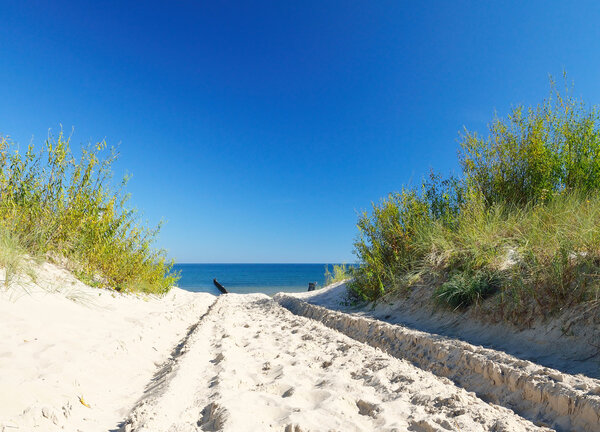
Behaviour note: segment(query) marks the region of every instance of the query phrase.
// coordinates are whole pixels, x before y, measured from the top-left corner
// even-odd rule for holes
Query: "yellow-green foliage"
[[[536,308],[539,313],[563,307],[567,305],[597,298],[600,292],[600,197],[596,194],[589,195],[578,192],[562,192],[543,204],[531,204],[520,207],[514,205],[498,203],[486,208],[479,204],[474,203],[462,212],[460,224],[452,230],[437,223],[428,229],[423,246],[428,248],[430,254],[423,260],[428,270],[447,270],[452,277],[456,273],[475,275],[483,271],[490,280],[503,282],[499,297],[500,305],[506,311],[517,311],[527,308]],[[445,289],[443,285],[435,295],[442,295]]]
[[[597,107],[587,108],[583,102],[571,97],[568,88],[563,96],[552,82],[551,95],[540,105],[533,107],[516,106],[506,119],[496,117],[489,126],[489,135],[487,139],[480,138],[477,133],[465,132],[460,143],[461,151],[460,159],[465,179],[475,189],[482,194],[488,205],[497,202],[524,204],[542,201],[565,189],[591,192],[600,190],[600,119]]]
[[[72,152],[68,139],[61,134],[55,139],[49,138],[38,151],[31,143],[23,153],[10,139],[0,137],[0,225],[8,232],[31,254],[49,253],[53,256],[67,258],[73,265],[75,271],[88,281],[121,290],[165,293],[175,281],[177,276],[170,273],[172,263],[167,262],[164,251],[152,249],[159,228],[148,228],[139,222],[137,213],[125,207],[129,196],[124,191],[128,178],[122,180],[119,188],[112,188],[112,164],[117,156],[113,150],[107,151],[105,142],[83,148],[79,157]]]
[[[339,265],[333,265],[333,272],[330,271],[328,265],[325,266],[325,285],[329,285],[336,282],[340,282],[352,278],[352,267],[345,264]]]
[[[517,106],[506,119],[496,117],[490,125],[490,136],[484,140],[475,133],[465,132],[462,137],[460,159],[463,170],[461,179],[443,180],[433,175],[419,188],[391,195],[373,208],[371,213],[363,213],[358,220],[359,236],[354,247],[362,266],[354,274],[355,281],[351,287],[356,295],[367,300],[375,299],[391,289],[409,286],[416,276],[429,275],[440,284],[431,295],[454,307],[467,306],[495,293],[498,297],[498,305],[505,315],[532,307],[540,313],[558,309],[566,305],[598,298],[600,286],[600,125],[597,107],[587,108],[584,103],[567,95],[563,97],[553,83],[551,96],[538,106],[529,108]]]
[[[5,288],[8,288],[17,276],[26,272],[27,269],[25,257],[26,253],[19,243],[10,232],[3,228],[0,228],[0,267],[4,273],[4,278],[0,282]]]
[[[414,272],[418,271],[423,257],[428,251],[423,245],[422,236],[435,221],[447,226],[455,226],[464,194],[462,183],[456,179],[442,180],[432,173],[428,181],[423,183],[421,189],[404,189],[399,193],[392,193],[378,204],[374,204],[371,214],[364,212],[360,215],[358,223],[359,237],[354,243],[355,252],[361,264],[353,274],[355,280],[350,286],[358,297],[367,300],[373,300],[384,294],[389,290],[405,286],[413,280]]]

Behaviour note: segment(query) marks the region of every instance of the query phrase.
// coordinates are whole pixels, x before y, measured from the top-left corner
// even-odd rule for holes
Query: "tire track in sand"
[[[332,310],[306,302],[294,297],[281,293],[273,297],[277,302],[295,314],[313,319],[356,340],[382,349],[396,357],[408,360],[419,367],[431,371],[439,376],[452,379],[457,385],[474,392],[487,401],[508,407],[519,414],[539,424],[548,425],[560,431],[574,431],[591,432],[600,431],[600,381],[580,375],[570,375],[516,358],[504,352],[472,345],[466,342],[364,317]]]
[[[296,432],[319,431],[526,431],[548,430],[536,426],[507,409],[483,401],[445,378],[441,378],[372,347],[354,340],[315,321],[292,314],[265,295],[228,295],[219,297],[182,344],[178,356],[173,358],[132,411],[121,430],[130,432],[153,431],[187,432],[192,431],[277,431]]]

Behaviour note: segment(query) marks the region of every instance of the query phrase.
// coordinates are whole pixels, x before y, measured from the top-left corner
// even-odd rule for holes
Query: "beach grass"
[[[330,284],[347,280],[352,278],[352,267],[346,264],[334,264],[331,272],[329,269],[329,265],[325,265],[325,286]]]
[[[4,279],[0,281],[5,289],[9,288],[20,275],[31,273],[31,267],[28,262],[26,252],[14,235],[4,228],[0,228],[0,267],[4,273]]]
[[[460,143],[461,176],[444,178],[432,173],[419,188],[405,188],[374,204],[371,212],[362,212],[358,221],[359,234],[355,243],[355,251],[361,263],[350,286],[354,295],[365,300],[374,300],[390,292],[411,287],[426,280],[432,288],[432,299],[453,308],[463,308],[480,303],[486,298],[495,296],[498,310],[505,316],[514,315],[525,309],[535,309],[540,315],[599,297],[600,285],[600,120],[598,107],[587,107],[583,101],[573,98],[569,87],[560,92],[552,80],[550,96],[539,105],[531,107],[516,106],[506,118],[495,117],[489,125],[489,135],[486,139],[466,130],[462,135]]]
[[[165,293],[178,279],[171,271],[172,262],[167,261],[165,251],[153,247],[160,227],[149,227],[141,221],[139,212],[127,206],[129,196],[126,191],[128,176],[115,183],[113,165],[118,155],[103,142],[86,146],[76,153],[71,149],[70,139],[61,132],[57,137],[50,136],[38,150],[32,143],[24,151],[7,137],[0,137],[0,246],[3,250],[5,269],[13,269],[18,261],[15,257],[22,252],[34,256],[41,256],[65,265],[84,282],[121,291],[141,291],[151,293]]]

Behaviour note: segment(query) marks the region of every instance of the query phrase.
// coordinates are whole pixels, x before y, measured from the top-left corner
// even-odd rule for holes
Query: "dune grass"
[[[518,105],[505,119],[496,117],[489,126],[490,136],[485,139],[467,131],[462,135],[460,146],[461,176],[445,180],[433,174],[419,187],[391,194],[358,218],[359,235],[354,248],[362,266],[354,273],[353,294],[365,300],[374,300],[391,291],[410,288],[416,282],[426,280],[432,287],[432,298],[453,308],[464,308],[495,296],[498,310],[506,317],[534,307],[538,314],[545,314],[578,303],[598,298],[600,282],[600,121],[597,107],[587,108],[583,102],[571,97],[568,89],[561,93],[552,82],[551,94],[541,105],[527,108]]]
[[[348,265],[344,264],[336,265],[338,264],[334,265],[331,272],[328,265],[325,266],[325,286],[329,285],[333,283],[339,282],[350,279],[352,276],[352,267]]]
[[[44,256],[68,265],[71,270],[85,282],[122,291],[140,291],[152,293],[165,293],[176,281],[177,275],[170,273],[172,263],[167,261],[165,252],[152,248],[160,227],[150,228],[140,221],[139,213],[127,207],[129,195],[125,192],[127,176],[114,188],[112,165],[118,155],[103,142],[83,148],[76,154],[71,150],[69,138],[60,133],[57,137],[50,137],[39,150],[31,143],[24,152],[8,138],[0,136],[0,247],[6,256],[4,268],[15,268],[12,260],[16,250],[35,256]]]
[[[3,274],[3,278],[0,282],[5,290],[10,287],[20,275],[31,273],[31,267],[28,263],[27,258],[27,254],[18,241],[10,232],[3,228],[0,228],[0,269],[2,269]]]

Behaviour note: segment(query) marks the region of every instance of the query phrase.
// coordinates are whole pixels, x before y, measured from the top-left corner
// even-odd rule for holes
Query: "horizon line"
[[[270,265],[278,265],[301,264],[314,265],[318,264],[329,265],[337,265],[344,264],[348,265],[353,264],[361,264],[357,262],[350,263],[348,262],[175,262],[174,264],[194,264],[217,265],[221,265],[242,264],[240,265],[248,264],[261,265],[259,264]]]

